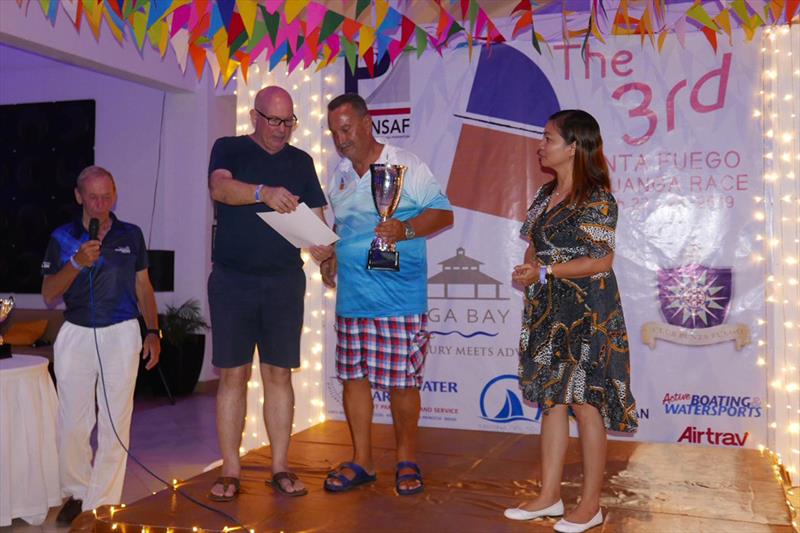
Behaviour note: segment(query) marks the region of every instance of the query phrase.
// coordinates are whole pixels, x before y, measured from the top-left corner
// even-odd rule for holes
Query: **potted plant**
[[[159,365],[169,388],[173,395],[178,396],[192,393],[197,383],[202,368],[205,348],[205,335],[201,332],[209,327],[201,314],[199,302],[195,299],[190,299],[177,307],[168,305],[165,313],[159,315],[159,324],[162,331],[161,352]],[[139,377],[147,382],[149,390],[154,393],[167,393],[158,376],[143,370],[143,363],[140,367]]]

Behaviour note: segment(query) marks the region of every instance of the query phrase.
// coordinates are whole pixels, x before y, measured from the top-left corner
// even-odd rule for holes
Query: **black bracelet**
[[[155,335],[160,339],[162,338],[162,332],[160,329],[156,328],[154,329],[147,329],[146,331],[146,335],[154,334]]]

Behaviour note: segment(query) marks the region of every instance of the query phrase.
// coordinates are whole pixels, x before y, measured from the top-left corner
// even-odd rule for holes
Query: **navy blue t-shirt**
[[[256,213],[273,211],[263,203],[255,203],[255,198],[252,204],[233,206],[216,202],[217,225],[212,256],[213,263],[244,273],[265,274],[282,272],[302,268],[301,252],[262,220]],[[216,169],[228,169],[236,180],[252,184],[262,184],[269,187],[283,187],[295,195],[310,208],[322,207],[327,204],[318,179],[313,160],[309,154],[288,144],[276,154],[270,154],[248,136],[219,138],[215,143],[210,156],[209,175]]]
[[[94,284],[94,300],[95,304],[94,327],[105,327],[135,318],[139,315],[135,287],[137,272],[148,268],[147,250],[142,232],[138,226],[119,220],[111,213],[112,225],[101,242],[100,257],[91,270]],[[90,236],[79,219],[58,228],[52,233],[41,268],[42,275],[57,274]],[[92,328],[89,285],[90,269],[84,267],[63,296],[66,309],[64,315],[66,320],[74,324]]]

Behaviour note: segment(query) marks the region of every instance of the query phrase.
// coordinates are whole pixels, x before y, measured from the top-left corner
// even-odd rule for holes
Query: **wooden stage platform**
[[[236,517],[245,527],[256,531],[351,532],[551,532],[554,519],[515,523],[503,517],[503,510],[535,496],[539,487],[539,436],[426,428],[420,430],[419,460],[427,485],[423,494],[403,498],[394,494],[394,443],[391,425],[374,425],[374,438],[379,481],[343,494],[326,494],[321,485],[329,468],[350,458],[349,436],[344,422],[329,421],[295,435],[290,453],[291,465],[309,487],[308,496],[295,498],[278,495],[265,482],[269,477],[269,446],[248,453],[243,460],[242,495],[233,503],[212,503],[204,496],[219,473],[217,468],[179,484],[185,492]],[[592,532],[661,533],[676,532],[683,533],[792,532],[790,513],[782,487],[768,459],[755,450],[612,441],[608,445],[607,479],[602,500],[606,522]],[[195,505],[168,489],[109,514],[109,508],[98,509],[98,519],[77,520],[73,530],[137,533],[196,531],[233,531],[233,523]],[[570,439],[562,496],[568,508],[574,505],[580,489],[581,471],[578,440]]]

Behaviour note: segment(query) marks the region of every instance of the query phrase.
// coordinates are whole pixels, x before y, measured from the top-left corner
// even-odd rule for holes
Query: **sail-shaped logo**
[[[476,72],[465,112],[457,115],[463,122],[447,188],[447,195],[453,205],[510,219],[523,220],[534,192],[552,177],[542,171],[537,154],[544,127],[548,118],[560,108],[554,89],[542,70],[523,52],[504,44],[493,44],[482,48]]]
[[[481,418],[488,421],[505,424],[510,422],[525,421],[533,422],[538,421],[541,415],[541,410],[537,410],[536,415],[532,418],[526,414],[526,410],[518,394],[519,387],[517,375],[505,374],[496,377],[489,381],[483,389],[480,396],[480,406]]]

